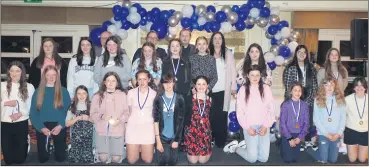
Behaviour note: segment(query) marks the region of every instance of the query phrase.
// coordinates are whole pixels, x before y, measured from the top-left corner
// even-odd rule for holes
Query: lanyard
[[[173,70],[175,77],[177,73],[179,68],[180,60],[181,60],[179,57],[178,62],[175,69],[173,59],[171,59],[172,63]],[[177,78],[176,79],[177,81]]]
[[[206,102],[207,98],[205,95],[204,105],[202,109],[201,110],[201,106],[199,100],[197,96],[197,92],[196,95],[196,96],[198,107],[198,111],[202,119],[203,115],[203,114],[206,108]]]
[[[333,98],[331,101],[331,103],[330,112],[328,109],[326,104],[326,110],[329,116],[330,117],[332,113],[333,102]]]
[[[149,89],[150,90],[148,87],[148,91],[144,102],[142,106],[141,107],[140,98],[140,88],[138,88],[138,104],[141,111],[142,111],[142,110],[144,107],[146,103],[149,93]]]
[[[167,110],[167,111],[169,115],[169,112],[172,106],[174,100],[176,96],[176,94],[175,92],[170,102],[169,107],[164,98],[164,94],[163,96],[161,96],[164,102],[164,104]]]
[[[296,115],[296,112],[295,107],[292,99],[291,101],[292,107],[295,115],[296,117],[296,122],[298,122],[299,115],[301,110],[301,104],[300,100],[298,101],[299,105],[298,106],[298,111]]]
[[[362,119],[364,115],[366,103],[366,94],[363,95],[365,96],[363,110],[361,114],[360,113],[357,101],[356,96],[356,94],[354,94],[355,100],[356,105],[357,109],[360,119]]]

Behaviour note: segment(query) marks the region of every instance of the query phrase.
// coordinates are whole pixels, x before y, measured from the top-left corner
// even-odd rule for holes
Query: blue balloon
[[[164,26],[166,25],[159,22],[158,23],[154,23],[151,27],[150,29],[153,31],[157,32],[158,34],[159,39],[161,39],[165,38],[165,37],[167,33],[167,28],[168,30],[167,26]]]
[[[161,12],[159,8],[155,7],[151,10],[151,12],[153,16],[160,15],[160,11]]]
[[[132,23],[128,21],[127,21],[123,23],[122,22],[122,27],[120,27],[124,29],[127,30],[131,27]]]
[[[277,65],[276,64],[274,61],[270,63],[267,63],[270,69],[273,70],[275,69]]]
[[[193,29],[194,30],[199,28],[199,24],[196,22],[192,22],[191,29]]]
[[[119,5],[114,5],[112,9],[113,14],[115,15],[119,15],[121,12],[122,7]]]
[[[251,0],[247,1],[247,5],[251,8],[256,8],[257,4],[256,5],[255,1],[249,1]]]
[[[105,21],[104,21],[102,25],[102,28],[105,30],[107,30],[108,26],[112,25],[111,21],[107,21],[109,20]]]
[[[144,8],[141,8],[137,10],[137,14],[138,12],[142,18],[143,17],[146,16],[147,12],[148,11]]]
[[[289,57],[291,53],[290,49],[286,46],[280,46],[279,49],[279,55],[283,56],[281,57],[288,58]]]
[[[271,45],[278,45],[278,40],[273,37],[271,40]]]
[[[278,26],[279,31],[280,30],[285,27],[289,27],[289,23],[287,21],[283,20],[281,21],[277,24]]]
[[[227,16],[225,12],[223,11],[218,11],[215,16],[216,20],[216,21],[220,22],[224,22],[227,18]]]
[[[231,111],[233,112],[230,112],[228,116],[230,120],[230,121],[237,122],[237,115],[235,111]]]
[[[199,16],[195,14],[197,13],[193,13],[193,15],[191,17],[192,22],[197,22],[198,17]]]
[[[202,25],[200,26],[199,24],[198,29],[199,31],[203,31],[204,29],[204,25]]]
[[[238,5],[233,5],[232,8],[231,8],[233,12],[238,12],[240,8]]]
[[[122,19],[121,15],[115,15],[114,18],[115,21],[120,21]]]
[[[264,8],[261,8],[260,12],[260,16],[263,17],[269,17],[270,15],[270,9],[266,7],[262,7]]]
[[[126,19],[126,18],[129,14],[129,9],[125,7],[124,7],[120,9],[122,10],[121,11],[120,14],[122,19]]]
[[[205,22],[204,28],[208,33],[211,32],[211,28],[212,24],[211,22],[207,22],[206,24]]]
[[[258,0],[253,2],[256,8],[257,8],[261,9],[265,4],[265,0]]]
[[[249,14],[249,11],[247,9],[243,9],[241,10],[240,10],[237,12],[238,16],[238,20],[241,21],[245,21],[247,18]]]
[[[275,35],[278,31],[279,30],[277,25],[271,25],[268,29],[268,33],[271,35]]]
[[[140,25],[141,24],[131,24],[131,28],[133,29],[137,29]]]
[[[208,5],[210,6],[207,6],[207,12],[211,12],[215,13],[216,12],[216,8],[212,5]]]
[[[139,3],[135,3],[131,6],[134,7],[138,8],[136,9],[141,9],[142,7]]]
[[[150,10],[149,12],[147,12],[146,16],[146,20],[152,22],[153,22],[153,18],[152,13]]]
[[[235,28],[239,31],[243,31],[246,27],[246,23],[245,25],[244,21],[240,21],[242,20],[238,21],[235,25]]]
[[[160,17],[161,21],[166,22],[168,21],[166,20],[168,20],[170,16],[170,12],[168,10],[164,10],[162,11],[161,12]]]
[[[254,26],[254,24],[248,24],[250,25],[246,25],[246,29],[252,29]]]
[[[182,27],[185,28],[185,29],[190,27],[191,25],[191,19],[186,17],[184,18],[182,18],[181,23]]]
[[[92,29],[90,32],[89,36],[92,41],[93,44],[97,46],[101,46],[100,37],[101,33],[102,33],[107,30],[105,30],[101,27],[97,27],[97,28]]]
[[[236,122],[231,121],[230,123],[229,121],[229,127],[228,125],[229,131],[234,132],[238,132],[240,129],[240,125]]]
[[[191,5],[193,9],[194,13],[196,10],[196,6],[195,5]]]
[[[145,26],[147,24],[147,20],[146,17],[142,17],[139,24],[142,26]]]
[[[218,32],[220,30],[221,26],[219,22],[214,21],[213,23],[212,21],[212,26],[210,27],[212,32]]]
[[[169,11],[171,14],[172,16],[175,12],[175,10],[174,9],[170,9]]]
[[[240,10],[242,9],[246,9],[250,10],[251,8],[249,4],[245,3],[246,4],[241,5]]]

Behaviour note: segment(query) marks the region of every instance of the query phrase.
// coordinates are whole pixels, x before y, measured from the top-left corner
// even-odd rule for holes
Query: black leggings
[[[215,145],[219,147],[224,147],[225,143],[227,139],[227,120],[228,112],[224,111],[223,112],[224,96],[224,91],[220,91],[222,92],[218,92],[214,93],[214,92],[211,94],[212,102],[210,113],[210,119],[212,134],[215,140]]]
[[[167,165],[172,166],[177,164],[178,160],[178,147],[174,149],[171,146],[173,141],[171,140],[168,141],[161,139],[161,142],[163,146],[164,150],[164,152],[159,152],[157,149],[156,152],[155,152],[158,164],[158,165],[163,166]]]
[[[309,106],[309,121],[310,127],[308,128],[308,132],[306,136],[305,137],[305,141],[311,141],[311,138],[314,137],[314,134],[310,133],[312,132],[313,125],[314,127],[313,122],[313,106]]]

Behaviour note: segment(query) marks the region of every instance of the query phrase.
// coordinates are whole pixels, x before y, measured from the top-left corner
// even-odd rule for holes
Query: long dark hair
[[[263,77],[267,76],[266,69],[267,68],[266,65],[265,60],[264,58],[262,49],[260,45],[256,43],[254,43],[250,45],[246,53],[246,55],[244,59],[243,66],[243,75],[246,75],[244,76],[245,78],[249,71],[250,71],[252,62],[249,53],[253,47],[257,48],[259,50],[260,56],[259,54],[258,66],[260,70],[261,74],[261,77]]]
[[[202,75],[200,75],[196,77],[193,81],[194,85],[196,85],[197,81],[200,79],[206,80],[204,81],[208,84],[209,84],[209,80],[206,76]]]
[[[217,33],[218,34],[220,35],[222,39],[221,49],[220,53],[221,51],[221,58],[222,56],[225,61],[225,58],[226,48],[224,35],[220,32],[216,32],[214,33],[213,33],[210,39],[209,46],[210,55],[214,56],[215,52],[214,45],[214,37]]]
[[[250,89],[251,83],[249,78],[247,77],[246,76],[245,89],[245,96],[246,94],[245,99],[247,103],[249,98],[250,93]],[[260,78],[258,86],[259,92],[262,99],[264,98],[264,87],[263,87],[264,85],[263,80]],[[259,66],[257,65],[252,65],[251,68],[249,68],[246,74],[249,75],[250,72],[253,71],[259,71],[261,75],[261,70]]]
[[[75,95],[73,99],[73,103],[71,105],[71,111],[74,115],[76,113],[77,109],[78,99],[77,95],[77,91],[80,89],[84,90],[87,94],[87,97],[85,102],[87,107],[87,115],[91,114],[90,113],[90,106],[91,102],[88,95],[89,95],[89,93],[87,87],[83,85],[79,85],[76,89],[75,91]]]
[[[157,61],[158,59],[156,53],[155,45],[153,43],[149,42],[145,42],[142,47],[140,58],[140,62],[137,68],[138,70],[142,70],[145,69],[146,64],[145,63],[146,60],[144,54],[144,47],[147,46],[151,48],[152,49],[153,49],[152,61],[150,65],[154,66],[153,67],[153,71],[156,72],[158,71],[159,67],[157,65]]]
[[[310,57],[309,54],[307,47],[304,45],[299,45],[295,50],[293,59],[290,64],[287,65],[286,69],[292,66],[294,66],[298,69],[297,72],[300,84],[303,80],[303,76],[302,71],[298,63],[297,52],[301,49],[305,49],[306,53],[306,57],[304,60],[304,67],[306,70],[305,87],[305,88],[311,88],[313,83],[313,72],[314,68],[312,64],[310,63],[309,58]],[[307,90],[309,89],[305,89]]]
[[[174,42],[178,42],[180,45],[180,50],[179,55],[181,60],[185,61],[183,57],[183,50],[182,46],[183,46],[181,41],[177,38],[170,40],[168,44],[168,55],[171,59],[172,58],[172,54],[170,50],[171,46],[172,43]]]
[[[9,97],[11,93],[12,79],[10,74],[10,70],[12,66],[15,66],[21,69],[21,74],[19,82],[19,91],[18,95],[20,95],[21,99],[24,101],[26,101],[29,96],[28,93],[27,84],[26,73],[24,65],[19,61],[13,61],[8,65],[7,72],[7,85],[6,85],[8,96]]]
[[[90,56],[91,58],[89,66],[93,66],[95,63],[96,56],[91,39],[88,37],[82,37],[80,41],[79,42],[78,48],[77,51],[76,58],[78,66],[82,66],[83,64],[82,65],[83,59],[83,52],[81,48],[82,41],[86,40],[87,41],[90,43],[91,47],[90,52]]]
[[[104,83],[109,76],[114,76],[116,78],[117,82],[116,90],[121,90],[122,92],[126,92],[123,87],[121,83],[121,79],[120,79],[118,74],[115,72],[111,72],[113,71],[106,73],[104,76],[103,80],[100,85],[101,85],[98,92],[95,94],[98,94],[100,96],[100,100],[99,102],[101,106],[102,101],[104,98],[104,93],[105,93],[107,89],[105,83]]]
[[[157,95],[157,97],[162,95],[166,92],[165,91],[163,84],[166,83],[172,83],[174,84],[173,87],[173,91],[175,90],[175,78],[173,74],[172,73],[168,73],[163,76],[162,77],[160,81],[159,87]]]
[[[39,53],[36,66],[41,69],[43,67],[44,61],[46,55],[44,50],[43,47],[46,42],[51,42],[53,46],[52,58],[53,58],[55,62],[55,67],[56,65],[57,69],[60,69],[62,65],[62,61],[63,61],[60,55],[58,54],[57,49],[58,46],[52,38],[45,38],[42,42],[41,46],[40,47],[40,53]]]
[[[297,86],[301,88],[301,92],[302,92],[300,99],[303,99],[304,93],[303,95],[304,89],[302,85],[301,83],[302,82],[296,81],[292,83],[291,84],[288,89],[288,99],[291,99],[292,97],[292,92],[293,88]]]
[[[341,60],[341,56],[340,51],[336,48],[332,48],[328,50],[326,55],[326,59],[324,63],[325,73],[326,77],[332,77],[334,78],[332,70],[331,63],[329,59],[329,57],[332,51],[334,50],[338,53],[338,57],[337,66],[339,74],[343,77],[341,78],[345,78],[347,77],[345,72],[345,68],[342,64]]]
[[[123,67],[123,62],[122,64],[123,57],[123,53],[121,48],[120,50],[121,42],[116,36],[111,36],[106,40],[105,47],[105,53],[104,51],[102,59],[103,61],[103,67],[106,67],[108,64],[110,58],[110,54],[107,49],[107,43],[110,41],[112,41],[118,45],[116,54],[117,54],[114,58],[115,65],[118,66]]]

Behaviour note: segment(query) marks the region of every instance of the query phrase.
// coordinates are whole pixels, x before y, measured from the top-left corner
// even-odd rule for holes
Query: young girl
[[[182,139],[182,134],[184,126],[183,122],[185,113],[185,102],[183,96],[174,92],[175,82],[174,76],[170,72],[163,77],[161,81],[161,87],[160,92],[155,99],[154,104],[154,108],[153,112],[155,133],[156,145],[156,153],[159,166],[168,165],[172,166],[177,164],[178,159],[178,146]]]
[[[347,107],[346,113],[347,117],[346,126],[344,133],[344,142],[347,146],[348,156],[350,162],[354,162],[358,159],[362,163],[366,162],[368,154],[368,108],[369,102],[367,91],[367,82],[364,77],[359,77],[354,79],[353,84],[355,93],[348,96],[345,99]]]
[[[208,85],[209,81],[205,76],[198,76],[195,80],[195,88],[196,92],[192,98],[192,104],[187,104],[192,106],[192,114],[187,114],[190,118],[189,117],[190,122],[186,125],[184,135],[185,135],[185,139],[184,143],[186,147],[185,150],[187,150],[187,158],[190,163],[193,164],[199,163],[204,164],[209,160],[212,153],[212,149],[211,145],[212,135],[209,117],[211,104],[211,99],[206,94],[208,89]]]
[[[346,120],[345,105],[345,101],[344,96],[340,88],[335,79],[324,79],[318,90],[316,98],[314,104],[314,110],[313,121],[316,127],[317,127],[319,147],[317,153],[319,153],[315,157],[319,162],[324,163],[335,163],[337,160],[339,148],[338,145],[340,141],[340,137],[343,133],[345,128]]]
[[[96,136],[96,150],[98,157],[98,161],[106,163],[120,163],[126,157],[124,151],[125,131],[125,127],[129,114],[127,102],[127,96],[124,90],[119,77],[117,73],[113,72],[109,72],[105,74],[105,75],[101,84],[100,90],[94,95],[91,104],[91,118],[95,124]]]
[[[145,42],[142,47],[143,52],[142,53],[140,58],[135,61],[134,62],[132,66],[132,74],[131,72],[132,83],[133,87],[137,87],[137,81],[135,77],[137,71],[142,70],[148,70],[153,78],[155,85],[157,85],[160,83],[160,79],[162,74],[162,63],[161,59],[157,57],[155,49],[155,45],[149,42]]]
[[[139,158],[140,150],[142,159],[146,163],[151,163],[153,158],[154,145],[155,141],[153,113],[153,103],[156,96],[156,92],[148,86],[152,80],[149,70],[141,70],[136,73],[136,79],[138,83],[138,87],[133,89],[129,90],[128,95],[128,106],[130,111],[130,115],[127,124],[126,138],[127,148],[127,157],[128,163],[132,164],[136,163]]]
[[[218,80],[217,76],[216,61],[214,57],[209,55],[208,48],[208,43],[207,39],[203,36],[196,38],[196,47],[198,51],[198,53],[189,57],[190,62],[191,64],[191,68],[192,78],[193,80],[197,78],[199,76],[205,76],[209,81],[208,89],[207,94],[212,89]],[[192,93],[195,94],[196,92],[194,85],[192,84],[193,88],[192,89]]]
[[[294,82],[290,84],[289,91],[289,99],[283,102],[281,109],[280,120],[280,130],[282,137],[280,149],[281,157],[285,163],[297,162],[298,161],[301,143],[304,139],[305,135],[308,133],[309,125],[310,127],[309,120],[309,107],[305,102],[301,100],[303,89],[302,85],[298,82]]]
[[[71,127],[71,148],[69,151],[69,162],[76,163],[92,163],[94,159],[92,146],[93,134],[93,130],[94,130],[92,121],[90,118],[90,101],[88,95],[88,91],[87,87],[81,85],[76,88],[74,95],[75,94],[71,108],[67,114],[66,123],[66,127]]]
[[[82,37],[79,43],[77,53],[76,55],[72,57],[69,63],[67,79],[67,88],[69,92],[71,99],[73,99],[75,91],[75,90],[78,86],[83,85],[87,87],[89,94],[89,99],[91,99],[93,95],[97,90],[98,92],[98,87],[97,83],[93,80],[94,69],[95,67],[96,57],[95,52],[92,46],[92,41],[87,37]]]
[[[33,125],[36,130],[37,144],[37,148],[38,158],[40,163],[44,163],[49,160],[49,155],[50,150],[48,149],[50,138],[53,138],[55,149],[55,157],[56,161],[63,162],[66,158],[66,134],[65,121],[68,109],[70,105],[71,100],[67,89],[61,86],[59,73],[57,67],[50,65],[45,67],[42,75],[40,84],[33,95],[32,100],[30,112],[30,119]]]
[[[257,160],[264,163],[268,161],[270,148],[270,141],[269,130],[275,121],[274,106],[274,100],[270,86],[264,84],[261,78],[262,76],[262,71],[258,65],[252,65],[247,73],[247,77],[245,85],[241,87],[238,93],[237,98],[237,104],[236,109],[238,122],[243,129],[245,140],[239,144],[237,140],[233,141],[224,147],[224,151],[227,152],[234,153],[235,152],[247,161],[254,164]]]
[[[1,146],[5,164],[9,165],[16,164],[22,164],[26,160],[28,147],[27,137],[28,135],[28,123],[29,113],[31,102],[31,98],[34,92],[34,87],[26,81],[26,73],[24,65],[20,61],[15,61],[9,64],[7,72],[7,80],[1,83]]]

